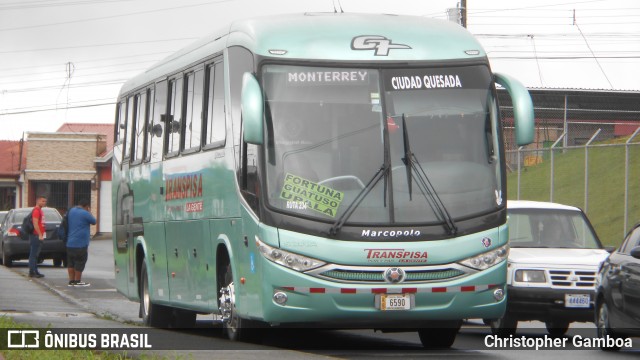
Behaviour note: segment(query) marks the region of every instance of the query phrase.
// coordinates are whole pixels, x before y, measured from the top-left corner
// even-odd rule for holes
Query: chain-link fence
[[[566,94],[554,91],[550,93],[540,90],[532,92],[535,109],[536,125],[534,143],[520,148],[514,144],[513,127],[513,113],[510,104],[503,104],[502,111],[503,128],[505,133],[506,157],[508,173],[508,199],[550,201],[580,207],[585,211],[593,224],[602,242],[607,245],[619,245],[628,229],[640,220],[640,93],[608,94],[594,93]]]

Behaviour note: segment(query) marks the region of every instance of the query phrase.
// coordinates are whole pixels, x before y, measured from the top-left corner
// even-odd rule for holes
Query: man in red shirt
[[[30,241],[29,268],[29,277],[40,278],[45,276],[39,273],[37,266],[38,261],[38,257],[40,253],[45,236],[45,224],[44,213],[42,209],[47,203],[47,199],[44,195],[37,196],[36,204],[32,213],[32,220],[34,228],[33,233],[29,235]]]

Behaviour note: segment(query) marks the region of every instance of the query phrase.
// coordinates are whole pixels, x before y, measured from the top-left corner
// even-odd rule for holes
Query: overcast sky
[[[0,139],[17,140],[28,131],[55,131],[63,122],[113,122],[115,99],[123,82],[175,51],[235,19],[272,14],[312,11],[333,11],[333,0],[5,0],[0,0]],[[636,0],[543,0],[529,1],[507,0],[468,0],[468,30],[477,36],[488,53],[493,71],[505,72],[517,77],[528,87],[640,90],[640,3]],[[341,0],[343,11],[351,12],[409,14],[446,20],[446,8],[456,8],[457,0],[397,0],[393,1],[363,0]]]

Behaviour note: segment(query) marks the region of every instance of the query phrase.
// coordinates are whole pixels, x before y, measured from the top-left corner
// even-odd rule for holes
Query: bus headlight
[[[273,262],[291,269],[302,272],[306,271],[325,265],[326,263],[319,260],[297,254],[272,247],[262,242],[256,236],[256,245],[263,256],[267,259]]]
[[[461,261],[458,263],[477,270],[485,270],[506,260],[508,256],[509,250],[508,244],[503,246],[495,249]]]

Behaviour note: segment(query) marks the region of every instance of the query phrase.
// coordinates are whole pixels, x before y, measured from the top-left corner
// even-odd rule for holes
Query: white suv
[[[508,336],[515,333],[518,321],[528,321],[535,320],[545,322],[547,330],[551,335],[560,336],[565,334],[571,322],[592,322],[594,318],[595,284],[598,267],[610,254],[604,249],[586,216],[579,208],[552,203],[525,201],[507,201],[510,250],[508,258],[507,297],[507,309],[503,318],[495,320],[485,320],[491,327],[493,333],[502,336]]]

